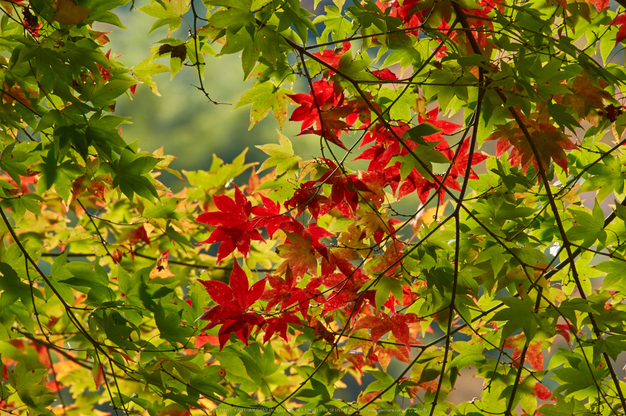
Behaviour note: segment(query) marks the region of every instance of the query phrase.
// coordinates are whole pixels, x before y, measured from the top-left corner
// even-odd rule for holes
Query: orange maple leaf
[[[396,340],[402,343],[408,348],[410,348],[410,339],[409,324],[416,322],[420,319],[413,313],[406,313],[408,314],[389,316],[382,314],[379,316],[366,316],[359,319],[355,324],[352,332],[355,332],[361,329],[371,329],[371,335],[372,341],[375,345],[385,333],[391,331]]]
[[[303,276],[305,273],[310,272],[315,275],[317,274],[317,261],[314,253],[312,249],[312,239],[309,234],[305,238],[295,233],[287,233],[287,243],[277,247],[277,251],[279,256],[286,260],[277,268],[278,275],[284,273],[289,266],[295,277]]]
[[[555,126],[543,120],[538,121],[521,116],[522,121],[525,125],[536,150],[542,167],[547,171],[551,159],[567,173],[568,160],[565,150],[577,149],[576,145],[570,141],[567,135]],[[512,166],[521,165],[525,174],[531,162],[537,171],[538,167],[536,158],[530,143],[522,131],[514,121],[505,125],[496,126],[496,131],[485,140],[498,140],[496,151],[496,157],[500,157],[504,153],[511,148],[510,161]],[[536,118],[540,117],[535,113]]]

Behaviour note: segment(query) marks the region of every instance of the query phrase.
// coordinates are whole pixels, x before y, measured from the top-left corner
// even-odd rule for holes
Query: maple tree
[[[612,7],[607,0],[487,0],[314,2],[314,14],[297,0],[0,0],[0,231],[0,413],[38,415],[123,414],[176,415],[304,413],[470,415],[619,415],[625,413],[626,235],[626,177],[623,44],[626,6]],[[146,87],[158,95],[155,74],[192,71],[209,105],[221,105],[204,79],[204,61],[229,54],[240,54],[242,78],[255,82],[234,107],[250,107],[250,129],[272,113],[281,130],[287,122],[301,127],[297,138],[279,134],[277,142],[257,146],[269,157],[260,165],[245,162],[245,150],[229,164],[214,155],[208,170],[176,172],[162,149],[149,154],[121,136],[126,119],[115,114],[116,101]],[[118,6],[127,6],[154,19],[152,29],[164,36],[140,63],[114,55],[100,23],[123,31]],[[319,155],[295,155],[293,140],[319,142]],[[164,171],[185,181],[184,190],[174,193],[159,180]]]

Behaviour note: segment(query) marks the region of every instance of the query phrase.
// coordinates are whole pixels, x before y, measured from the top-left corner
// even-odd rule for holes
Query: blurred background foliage
[[[246,148],[250,148],[245,159],[249,162],[261,162],[268,156],[254,146],[278,142],[278,123],[271,115],[248,131],[250,106],[233,110],[241,95],[253,85],[254,79],[244,80],[240,57],[236,54],[206,59],[204,84],[212,99],[224,104],[216,105],[209,102],[202,92],[193,86],[198,84],[196,68],[186,67],[170,81],[170,74],[166,73],[154,76],[161,97],[153,93],[147,85],[139,85],[133,98],[121,97],[117,102],[116,115],[131,117],[132,124],[124,125],[122,133],[127,142],[139,141],[139,146],[142,150],[152,152],[163,145],[165,153],[177,157],[171,167],[177,170],[192,170],[209,169],[214,154],[229,163]],[[152,18],[143,13],[124,7],[116,10],[127,30],[113,30],[108,36],[112,53],[123,56],[117,59],[122,63],[133,68],[149,55],[148,48],[166,36],[167,28],[160,28],[146,36],[153,22]],[[319,155],[319,139],[314,136],[295,137],[298,132],[297,123],[286,123],[282,133],[293,139],[295,154]],[[176,191],[184,185],[174,176],[169,175],[162,181]],[[184,39],[188,28],[184,25],[171,36]],[[96,30],[111,31],[105,24],[99,24]],[[318,10],[322,8],[328,2],[319,3]],[[168,57],[161,59],[167,65]]]

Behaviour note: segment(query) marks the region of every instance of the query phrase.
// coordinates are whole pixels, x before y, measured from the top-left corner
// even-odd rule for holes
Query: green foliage
[[[620,415],[626,410],[623,358],[626,347],[625,260],[626,213],[623,97],[626,75],[617,51],[626,37],[624,8],[612,9],[606,1],[472,1],[334,2],[310,11],[296,0],[145,0],[0,0],[0,376],[0,411],[17,415],[131,414],[166,415],[303,413],[473,415]],[[149,154],[123,138],[120,127],[129,120],[115,114],[117,99],[146,87],[159,96],[155,74],[188,72],[197,77],[196,92],[217,105],[205,76],[205,60],[240,55],[243,78],[254,82],[233,108],[251,106],[249,129],[272,113],[281,130],[288,122],[301,123],[297,139],[278,132],[278,141],[257,146],[268,158],[258,167],[245,161],[246,148],[230,164],[214,155],[208,170],[176,172],[161,149]],[[150,31],[164,36],[134,68],[125,67],[107,50],[108,35],[93,28],[98,21],[124,29],[116,10],[122,5],[155,19]],[[318,155],[297,155],[291,142],[310,139],[320,144]],[[163,171],[184,179],[185,187],[175,194],[159,180]],[[353,378],[362,384],[356,392],[346,388]],[[176,38],[180,27],[190,36]]]

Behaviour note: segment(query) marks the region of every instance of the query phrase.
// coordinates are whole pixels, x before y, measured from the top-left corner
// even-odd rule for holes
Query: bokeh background
[[[117,102],[115,114],[132,118],[132,124],[123,125],[123,136],[128,143],[139,139],[139,146],[142,150],[152,152],[163,145],[165,153],[178,158],[171,166],[178,170],[209,169],[214,153],[226,162],[230,162],[245,149],[249,148],[246,160],[261,162],[268,156],[254,146],[270,143],[277,143],[279,125],[271,115],[248,131],[250,106],[233,110],[241,95],[254,84],[254,79],[244,80],[239,53],[220,57],[206,57],[204,85],[213,100],[226,104],[214,105],[194,86],[199,85],[195,67],[186,67],[170,81],[170,73],[159,74],[153,77],[157,84],[160,97],[154,94],[147,85],[138,85],[135,96],[120,98]],[[116,10],[127,30],[100,24],[95,30],[111,31],[109,36],[112,54],[124,55],[117,60],[130,67],[134,67],[150,55],[148,48],[167,36],[167,27],[160,28],[146,36],[154,20],[143,13],[125,6]],[[296,154],[319,154],[319,139],[314,136],[295,137],[299,130],[298,123],[286,123],[282,133],[292,138]],[[181,28],[170,36],[186,40],[189,27],[183,22]],[[175,190],[184,184],[170,176],[163,178],[165,183]],[[321,11],[325,5],[332,4],[330,0],[320,2],[316,10]],[[313,0],[301,3],[313,12]],[[206,10],[199,0],[195,0],[198,11]],[[169,57],[161,59],[163,64],[168,65]],[[192,24],[193,15],[188,13],[187,19]]]

